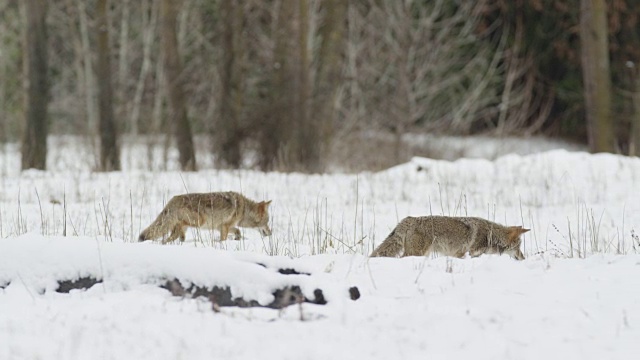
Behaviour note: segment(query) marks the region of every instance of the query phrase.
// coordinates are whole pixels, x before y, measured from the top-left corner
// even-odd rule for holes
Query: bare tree
[[[177,5],[175,0],[161,0],[161,34],[163,49],[164,67],[169,103],[171,128],[176,140],[179,153],[179,159],[182,170],[189,171],[196,171],[196,162],[193,141],[190,124],[188,119],[183,86],[182,67],[181,63],[176,32],[176,28]]]
[[[121,90],[123,96],[127,79],[128,71],[127,73],[128,52],[129,46],[128,46],[130,15],[130,0],[123,0],[120,2],[122,7],[121,10],[120,22],[119,45],[120,45],[118,57],[118,86]]]
[[[367,128],[391,130],[395,135],[395,161],[402,161],[401,146],[401,136],[412,129],[468,134],[475,123],[496,117],[500,97],[497,84],[500,80],[502,54],[501,49],[491,48],[480,42],[476,27],[480,4],[472,1],[453,4],[445,0],[437,0],[420,4],[413,2],[386,0],[371,0],[350,4],[349,25],[354,28],[349,30],[349,56],[354,58],[353,63],[348,66],[349,75],[357,81],[357,93],[349,93],[356,103],[349,107],[366,118],[362,120]]]
[[[312,68],[312,47],[309,41],[313,37],[310,15],[311,8],[308,0],[299,1],[282,1],[274,12],[273,38],[274,42],[271,63],[272,70],[268,80],[269,86],[265,106],[264,117],[260,119],[261,128],[259,165],[264,171],[277,166],[283,169],[310,172],[317,172],[321,170],[321,126],[313,121],[326,121],[326,119],[312,118],[312,82],[311,76]]]
[[[5,80],[0,83],[0,118],[5,119],[0,126],[0,145],[3,145],[7,140],[9,136],[9,131],[10,123],[8,113],[5,109],[8,107],[8,86]],[[2,1],[0,4],[0,14],[4,15],[4,16],[0,16],[0,42],[4,44],[8,31],[5,18],[4,18],[6,12],[8,7],[6,1]],[[0,53],[0,78],[7,79],[9,66],[5,56],[4,51]]]
[[[292,125],[297,116],[294,98],[297,78],[294,68],[298,54],[295,52],[294,19],[297,14],[298,2],[291,1],[281,5],[274,12],[274,30],[272,37],[275,42],[272,58],[268,89],[264,106],[263,117],[259,119],[260,128],[259,151],[259,167],[263,170],[271,170],[277,165],[283,166],[290,162],[287,156],[292,153],[286,149],[293,134]]]
[[[100,158],[99,168],[103,171],[115,171],[120,170],[120,160],[116,126],[114,118],[112,86],[111,77],[111,54],[109,40],[109,32],[107,0],[97,0],[97,53],[98,57],[97,66],[97,87],[99,114]]]
[[[316,144],[308,153],[308,163],[313,166],[310,170],[319,170],[324,166],[322,157],[320,153],[326,153],[326,149],[330,146],[329,142],[334,137],[334,127],[337,122],[337,113],[335,104],[339,90],[344,80],[342,76],[347,38],[346,30],[348,2],[340,0],[329,0],[321,3],[323,13],[318,31],[320,45],[318,51],[315,55],[316,67],[314,86],[312,119],[307,127],[312,134],[308,136],[320,136],[319,140],[310,140],[311,144]]]
[[[142,61],[132,100],[132,107],[130,115],[131,135],[138,135],[139,129],[140,115],[147,76],[151,72],[152,68],[151,50],[155,39],[155,33],[158,14],[158,4],[157,0],[150,0],[141,2],[142,12],[141,16],[142,18]],[[121,66],[121,72],[125,66]]]
[[[47,47],[47,28],[46,24],[47,6],[47,0],[24,0],[23,4],[24,22],[24,79],[25,103],[24,118],[25,124],[22,139],[22,153],[21,166],[23,170],[31,168],[40,169],[46,169],[47,142],[48,126],[47,121],[48,111],[47,113],[49,84],[47,73],[48,68]]]
[[[222,60],[220,64],[220,78],[219,117],[216,125],[213,129],[213,136],[215,140],[215,148],[219,157],[218,164],[224,167],[239,168],[242,160],[241,143],[244,136],[241,121],[241,115],[244,99],[244,60],[245,44],[243,31],[244,25],[244,1],[223,1],[219,2],[222,26]]]
[[[635,84],[635,90],[632,94],[632,100],[634,108],[634,112],[631,121],[631,127],[630,142],[629,155],[634,156],[640,156],[640,68],[636,68],[634,63],[633,76]]]
[[[614,139],[611,115],[611,85],[609,59],[607,13],[606,0],[581,0],[580,17],[580,29],[582,68],[583,75],[585,106],[588,129],[589,146],[592,152],[614,152]]]
[[[297,38],[294,50],[298,55],[294,57],[297,61],[293,69],[296,81],[296,87],[293,100],[296,118],[290,119],[296,131],[293,135],[291,151],[295,154],[295,168],[307,172],[320,172],[322,168],[321,163],[321,150],[320,141],[322,137],[320,133],[321,128],[311,115],[311,51],[309,46],[310,28],[310,11],[309,0],[299,0],[298,5],[298,10],[294,17],[293,31]],[[315,119],[325,123],[328,119]]]
[[[79,20],[79,33],[73,32],[74,36],[80,37],[76,39],[76,56],[81,59],[82,71],[78,73],[83,79],[82,85],[84,92],[88,133],[94,135],[93,131],[97,128],[99,114],[96,108],[97,95],[96,93],[97,87],[95,84],[95,75],[93,69],[93,55],[91,49],[90,39],[89,20],[87,15],[86,2],[83,0],[76,0],[77,12]],[[81,63],[78,60],[78,66]],[[66,1],[71,2],[71,0]]]

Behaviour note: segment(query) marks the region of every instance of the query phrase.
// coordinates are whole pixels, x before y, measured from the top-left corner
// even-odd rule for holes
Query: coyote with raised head
[[[211,229],[217,229],[220,233],[220,241],[226,240],[229,232],[233,233],[236,240],[241,239],[241,231],[236,227],[257,228],[264,237],[272,234],[268,225],[269,219],[268,207],[272,201],[255,202],[236,192],[214,192],[212,193],[193,193],[175,196],[170,200],[152,224],[140,234],[139,241],[163,238],[163,244],[173,241],[180,237],[180,241],[185,241],[185,231],[187,227],[205,227]]]
[[[370,257],[424,256],[430,253],[439,253],[443,255],[461,258],[468,252],[473,258],[484,254],[500,254],[505,253],[518,260],[524,260],[524,256],[520,249],[521,242],[520,235],[530,230],[518,226],[504,226],[481,218],[471,217],[425,216],[423,217],[406,217],[397,225],[391,233],[372,253]]]

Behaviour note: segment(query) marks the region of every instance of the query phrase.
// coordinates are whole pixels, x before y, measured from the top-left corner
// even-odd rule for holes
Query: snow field
[[[466,159],[453,162],[414,158],[411,162],[377,173],[315,175],[205,170],[195,173],[131,170],[101,175],[82,168],[19,172],[6,171],[0,179],[0,340],[0,359],[214,359],[425,359],[540,359],[630,359],[640,352],[640,199],[640,159],[604,154],[594,155],[557,150],[533,155],[507,155],[494,160]],[[431,215],[479,216],[508,225],[522,225],[533,230],[523,236],[526,260],[519,262],[503,256],[456,259],[434,256],[393,259],[366,258],[404,216]],[[191,229],[184,244],[134,243],[140,231],[152,221],[173,194],[205,191],[238,190],[254,200],[272,199],[272,237],[262,238],[255,229],[243,229],[244,240],[218,242],[218,232]],[[289,307],[283,310],[224,308],[216,314],[206,300],[177,298],[144,280],[171,272],[209,284],[237,282],[237,293],[248,292],[268,303],[269,291],[283,279],[259,267],[248,269],[241,265],[257,261],[311,272],[307,289],[323,287],[330,302],[325,306],[310,304]],[[87,290],[61,294],[54,292],[56,276],[101,274],[106,281]],[[343,290],[355,284],[363,296],[351,302]]]

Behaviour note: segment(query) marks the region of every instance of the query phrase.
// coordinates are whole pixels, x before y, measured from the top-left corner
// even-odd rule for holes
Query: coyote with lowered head
[[[505,253],[518,260],[524,260],[524,256],[520,249],[521,242],[520,235],[528,231],[520,226],[504,226],[481,218],[471,217],[426,216],[422,217],[406,217],[397,225],[391,233],[372,253],[370,257],[424,256],[430,253],[439,253],[443,255],[461,258],[468,252],[473,258],[485,254],[500,254]]]
[[[170,200],[152,224],[140,234],[139,241],[151,240],[163,237],[163,244],[173,241],[180,237],[180,241],[185,241],[185,231],[187,227],[203,227],[220,230],[220,241],[226,240],[230,231],[238,241],[242,236],[238,227],[257,228],[264,237],[272,234],[268,225],[269,219],[268,207],[272,201],[255,202],[236,192],[214,192],[212,193],[193,193],[175,196]]]

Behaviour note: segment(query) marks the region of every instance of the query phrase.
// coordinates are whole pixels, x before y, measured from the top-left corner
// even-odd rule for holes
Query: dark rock
[[[172,295],[177,296],[195,298],[203,296],[218,306],[230,306],[247,307],[260,306],[255,300],[247,301],[245,299],[239,298],[232,299],[232,295],[229,287],[221,287],[215,286],[209,289],[209,288],[192,285],[185,289],[178,279],[175,279],[166,281],[166,284],[159,286],[169,291]]]
[[[314,290],[314,299],[309,299],[304,296],[299,286],[288,286],[273,292],[274,299],[269,305],[260,305],[256,300],[237,297],[233,298],[229,287],[221,287],[215,286],[210,288],[193,285],[193,284],[186,289],[177,278],[165,282],[161,287],[169,291],[172,295],[193,298],[204,297],[211,301],[215,308],[226,306],[251,307],[264,307],[276,309],[281,309],[288,306],[305,302],[323,305],[327,303],[321,289]]]
[[[320,305],[324,305],[328,303],[321,288],[313,290],[313,298],[309,298],[305,297],[299,285],[286,286],[276,290],[272,293],[274,300],[270,303],[266,305],[261,305],[254,299],[248,299],[240,297],[233,297],[230,286],[222,286],[204,287],[186,282],[190,285],[185,287],[177,278],[168,280],[160,280],[160,287],[167,290],[174,296],[193,298],[204,297],[212,303],[213,311],[218,311],[220,307],[226,306],[249,307],[264,307],[276,309],[281,309],[291,305],[303,303],[311,303]],[[88,276],[70,280],[58,280],[58,287],[55,291],[59,293],[68,293],[72,290],[77,289],[88,289],[96,284],[100,283],[104,280]],[[298,271],[292,268],[285,268],[283,269],[277,269],[279,273],[285,275],[303,275],[310,276],[311,274]],[[349,295],[352,300],[356,300],[360,298],[360,292],[356,286],[349,288]],[[10,282],[0,284],[0,289],[6,288]],[[257,265],[265,266],[262,263]]]
[[[311,275],[310,273],[297,271],[296,269],[290,268],[280,268],[276,271],[278,271],[278,273],[285,275]],[[261,263],[256,263],[256,264],[265,268],[268,268],[265,264]]]
[[[303,302],[313,302],[306,299],[303,295],[301,290],[299,286],[294,286],[290,287],[285,287],[285,288],[277,290],[273,293],[275,300],[266,307],[281,309],[294,304],[299,304]]]
[[[315,303],[320,305],[324,305],[328,303],[327,302],[323,294],[322,290],[318,289],[314,290]]]
[[[310,273],[302,272],[300,272],[292,268],[287,268],[283,269],[278,269],[278,271],[280,274],[287,275],[311,275]]]
[[[83,289],[85,290],[92,287],[94,285],[103,281],[92,277],[83,277],[73,280],[66,280],[58,281],[59,285],[55,292],[62,293],[68,293],[72,290],[77,289]]]
[[[358,288],[354,286],[350,288],[349,287],[349,292],[351,300],[358,300],[360,297],[360,293]]]

